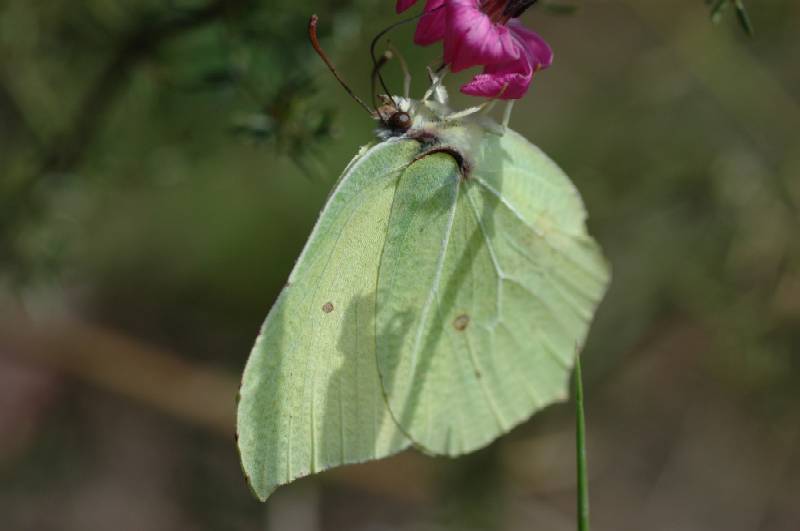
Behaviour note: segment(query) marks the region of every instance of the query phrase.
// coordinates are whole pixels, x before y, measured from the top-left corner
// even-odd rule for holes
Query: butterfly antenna
[[[393,52],[387,49],[378,59],[373,68],[371,78],[371,92],[373,105],[377,109],[379,109],[376,92],[376,83],[379,72],[385,65],[387,62],[393,58]],[[380,119],[385,123],[384,117],[378,112]]]
[[[318,17],[315,13],[310,19],[308,29],[309,38],[312,46],[337,80],[349,95],[369,113],[371,117],[374,115],[374,111],[360,98],[354,93],[341,77],[329,58],[320,45],[317,34]]]
[[[378,69],[378,60],[376,56],[375,51],[378,41],[389,32],[400,26],[417,20],[426,15],[434,12],[445,7],[443,5],[431,11],[421,13],[412,17],[399,21],[387,27],[378,33],[373,39],[370,46],[370,52],[374,69],[381,86],[388,97],[392,100],[393,104],[397,107],[396,102],[393,97]]]

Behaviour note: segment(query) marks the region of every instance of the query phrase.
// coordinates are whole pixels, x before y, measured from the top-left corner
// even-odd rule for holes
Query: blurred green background
[[[432,459],[411,452],[377,463],[348,467],[299,481],[260,505],[249,493],[240,472],[232,434],[237,378],[262,320],[283,284],[337,175],[360,146],[370,141],[374,124],[341,90],[306,43],[306,23],[311,12],[319,14],[322,41],[358,94],[369,94],[368,43],[374,34],[397,19],[391,0],[0,0],[0,530],[345,530],[574,530],[573,409],[556,405],[481,452],[458,460]],[[615,280],[600,310],[584,355],[594,529],[602,530],[795,531],[800,527],[800,239],[797,234],[800,197],[800,2],[788,0],[749,3],[757,36],[746,38],[731,11],[714,27],[702,0],[584,0],[575,14],[559,17],[538,6],[523,17],[554,46],[555,66],[539,74],[528,97],[517,104],[511,125],[549,153],[575,181],[589,207],[591,228],[613,264]],[[417,97],[425,88],[424,66],[435,62],[441,50],[411,45],[412,26],[390,34],[411,65]],[[402,87],[396,62],[387,66],[389,87]],[[448,78],[451,94],[464,77]],[[475,104],[462,96],[455,106]]]

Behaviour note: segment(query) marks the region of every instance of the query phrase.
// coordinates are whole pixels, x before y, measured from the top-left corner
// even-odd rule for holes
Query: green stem
[[[576,384],[576,439],[577,461],[577,474],[578,494],[577,501],[578,523],[578,531],[589,531],[589,499],[587,469],[587,459],[586,444],[585,421],[584,402],[580,355],[576,356],[575,376]]]

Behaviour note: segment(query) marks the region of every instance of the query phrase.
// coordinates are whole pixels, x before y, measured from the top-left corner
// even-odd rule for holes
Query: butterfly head
[[[403,136],[408,134],[415,127],[416,121],[416,110],[413,100],[397,96],[392,97],[384,95],[380,97],[381,103],[377,108],[373,116],[378,122],[377,136],[384,140],[390,138]]]
[[[387,126],[393,131],[404,133],[410,129],[412,125],[412,119],[408,112],[402,111],[396,111],[387,119]]]

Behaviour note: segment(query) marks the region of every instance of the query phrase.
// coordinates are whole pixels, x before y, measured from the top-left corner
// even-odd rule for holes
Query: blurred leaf
[[[734,7],[738,21],[743,30],[750,36],[754,36],[754,30],[743,0],[706,0],[706,4],[710,6],[710,16],[713,23],[718,24],[721,20],[724,13],[730,6]]]
[[[753,36],[754,34],[754,30],[747,11],[744,5],[743,0],[735,0],[735,5],[737,17],[741,26],[745,30],[748,35]]]

